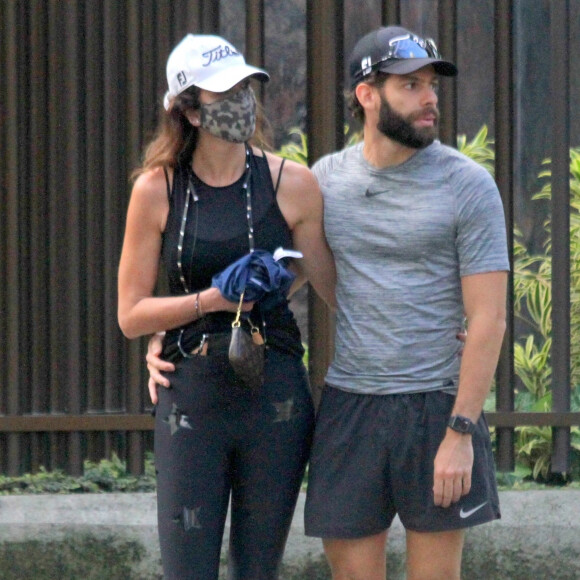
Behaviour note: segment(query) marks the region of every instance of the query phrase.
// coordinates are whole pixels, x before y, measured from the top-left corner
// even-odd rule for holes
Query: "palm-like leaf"
[[[494,176],[494,159],[493,140],[488,138],[488,128],[484,124],[472,140],[468,142],[465,135],[459,135],[457,138],[457,149],[481,165]]]

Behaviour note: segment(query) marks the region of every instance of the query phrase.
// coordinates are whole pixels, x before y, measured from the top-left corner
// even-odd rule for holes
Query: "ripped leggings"
[[[155,438],[155,461],[157,473],[158,527],[165,580],[217,580],[224,527],[231,493],[231,514],[228,562],[228,580],[277,580],[285,545],[310,449],[314,423],[314,414],[305,368],[298,358],[269,349],[266,354],[265,383],[259,394],[253,394],[235,378],[225,353],[182,360],[176,364],[176,371],[168,376],[173,386],[169,389],[159,387],[159,401],[156,411]]]

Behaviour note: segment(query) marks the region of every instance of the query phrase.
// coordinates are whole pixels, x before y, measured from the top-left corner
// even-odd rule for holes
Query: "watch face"
[[[468,419],[464,417],[460,416],[454,416],[450,418],[449,423],[450,428],[461,433],[469,433],[473,431],[474,427],[473,423]]]

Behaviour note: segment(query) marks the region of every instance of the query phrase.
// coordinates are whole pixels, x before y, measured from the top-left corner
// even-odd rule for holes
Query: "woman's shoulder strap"
[[[283,168],[286,160],[286,158],[282,158],[282,159],[279,170],[278,175],[274,189],[274,193],[276,197],[278,191],[281,179],[282,173]]]
[[[169,201],[171,198],[171,186],[169,176],[169,174],[166,166],[163,166],[163,170],[165,177],[167,189],[167,193],[168,199]]]

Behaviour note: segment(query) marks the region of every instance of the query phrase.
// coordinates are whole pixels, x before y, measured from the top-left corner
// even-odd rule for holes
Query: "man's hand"
[[[151,400],[153,404],[157,404],[158,400],[157,390],[158,384],[166,388],[170,387],[170,382],[166,377],[161,374],[161,371],[166,372],[172,372],[176,369],[173,364],[160,358],[162,351],[162,340],[165,333],[156,333],[149,338],[147,356],[146,354],[147,365],[150,375],[148,386]]]
[[[448,428],[446,435],[439,448],[434,463],[434,484],[433,488],[435,505],[446,508],[458,501],[461,497],[469,493],[471,486],[471,477],[474,457],[471,435],[458,433]]]

